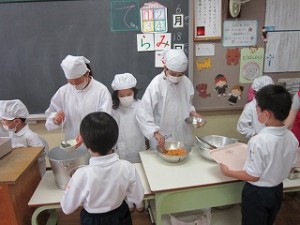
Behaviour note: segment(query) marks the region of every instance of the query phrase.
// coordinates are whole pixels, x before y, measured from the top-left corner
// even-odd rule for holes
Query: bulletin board
[[[300,45],[300,13],[299,15],[300,7],[300,1],[296,0],[288,0],[284,1],[278,0],[267,0],[266,5],[265,26],[271,30],[267,33],[267,39],[265,59],[265,63],[264,72],[268,73],[271,72],[293,72],[300,71],[300,67],[299,63],[300,59],[300,53],[299,49]]]
[[[0,20],[6,22],[1,24],[1,31],[0,38],[1,46],[0,50],[1,72],[0,93],[1,99],[9,99],[18,98],[22,100],[29,109],[29,113],[44,113],[50,103],[51,98],[59,87],[67,83],[63,71],[60,66],[61,61],[69,54],[74,55],[82,55],[90,60],[94,78],[104,84],[111,90],[111,83],[115,74],[130,72],[137,78],[139,91],[138,97],[141,98],[146,88],[155,75],[161,72],[163,68],[155,68],[155,52],[137,52],[137,34],[141,33],[139,29],[140,21],[138,15],[139,9],[147,0],[133,0],[125,1],[103,0],[47,1],[28,1],[9,3],[4,0],[0,0]],[[185,0],[174,0],[170,1],[158,0],[156,1],[168,8],[168,31],[172,37],[172,45],[176,43],[183,45],[184,50],[188,56],[188,35],[189,23],[188,10],[189,2]],[[173,28],[172,19],[174,14],[182,14],[184,19],[182,28]]]

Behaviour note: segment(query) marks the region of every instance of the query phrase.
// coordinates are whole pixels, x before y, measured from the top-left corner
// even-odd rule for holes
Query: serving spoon
[[[61,133],[62,131],[62,135],[64,138],[61,142],[60,146],[64,148],[67,148],[71,146],[71,144],[69,144],[65,139],[64,130],[63,126],[64,128],[64,121],[62,121],[62,125],[61,128],[62,126]]]

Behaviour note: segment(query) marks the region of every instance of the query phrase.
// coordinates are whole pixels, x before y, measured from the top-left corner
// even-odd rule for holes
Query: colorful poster
[[[254,79],[262,75],[263,73],[264,53],[264,48],[251,47],[249,48],[245,48],[241,49],[240,66],[240,83],[252,83]]]
[[[140,8],[141,28],[141,32],[146,33],[156,33],[167,32],[168,28],[167,17],[167,8],[164,6],[156,2],[148,2],[150,3],[145,3],[141,9]]]

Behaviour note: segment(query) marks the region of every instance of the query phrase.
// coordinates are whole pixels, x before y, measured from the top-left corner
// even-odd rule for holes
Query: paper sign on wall
[[[254,79],[262,75],[263,71],[264,55],[264,48],[243,48],[242,50],[241,48],[240,67],[240,83],[252,83]]]
[[[257,44],[257,21],[255,20],[237,20],[233,21],[224,21],[223,30],[224,28],[223,37],[223,46],[226,47],[250,46],[253,46]]]
[[[141,9],[140,8],[141,27],[141,31],[144,33],[154,33],[167,32],[168,28],[167,17],[167,8],[164,6],[156,2],[148,2],[150,3],[145,3]]]

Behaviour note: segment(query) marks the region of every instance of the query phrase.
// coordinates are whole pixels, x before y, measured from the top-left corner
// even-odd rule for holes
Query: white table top
[[[150,188],[153,193],[158,192],[196,187],[206,186],[210,185],[233,182],[237,181],[236,179],[224,176],[221,172],[218,164],[207,160],[202,158],[197,150],[193,149],[188,158],[181,162],[177,163],[170,163],[165,161],[158,155],[156,151],[144,151],[140,152],[141,159]],[[286,189],[300,187],[300,179],[291,180],[287,179],[284,182],[284,188]]]
[[[39,206],[50,205],[59,204],[60,201],[63,195],[64,191],[56,187],[55,180],[53,172],[49,169],[44,175],[33,195],[30,200],[28,204],[30,206]],[[134,165],[138,172],[145,190],[145,196],[147,196],[151,195],[151,193],[149,185],[145,175],[143,167],[141,163],[136,163],[132,164]]]
[[[193,149],[189,156],[181,162],[177,163],[170,163],[165,161],[158,155],[157,151],[146,151],[140,152],[142,163],[152,192],[157,192],[195,187],[204,186],[228,182],[233,182],[237,180],[223,175],[222,175],[218,164],[204,159],[199,154],[196,149]]]

